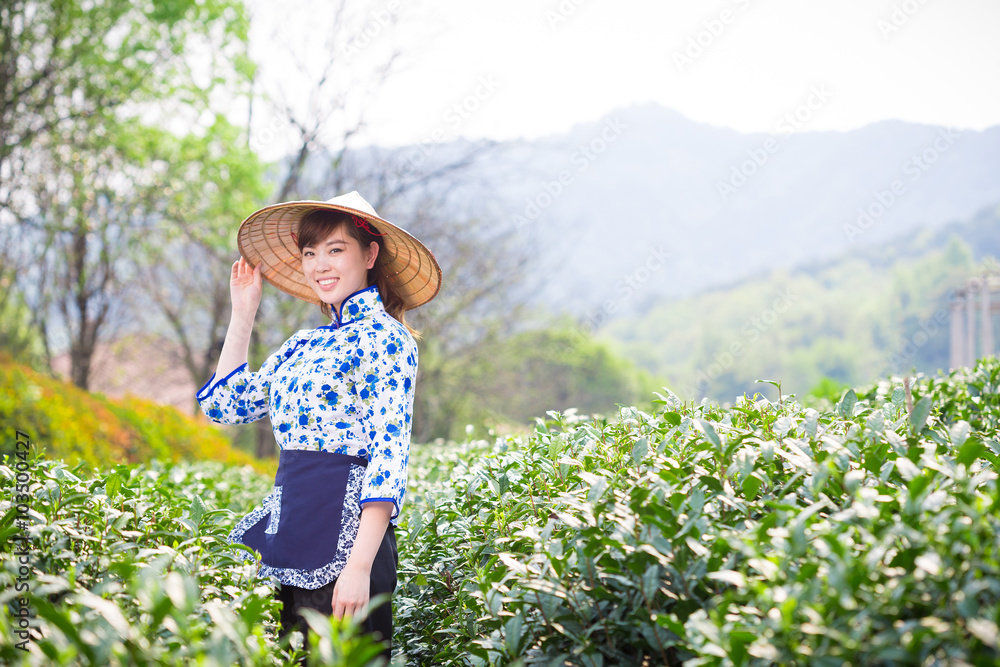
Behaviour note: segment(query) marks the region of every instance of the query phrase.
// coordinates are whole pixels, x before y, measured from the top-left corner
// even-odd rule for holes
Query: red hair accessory
[[[376,232],[371,228],[368,221],[352,214],[351,216],[356,226],[365,230],[371,234],[375,236],[382,236],[385,234]]]

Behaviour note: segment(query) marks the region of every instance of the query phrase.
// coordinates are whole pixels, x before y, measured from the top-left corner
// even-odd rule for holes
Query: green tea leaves
[[[848,391],[826,411],[802,408],[791,395],[778,403],[740,399],[733,408],[664,401],[669,410],[655,415],[624,407],[618,419],[587,419],[554,412],[530,434],[482,441],[412,445],[406,501],[396,531],[399,559],[394,646],[409,665],[703,664],[922,664],[942,656],[958,664],[996,664],[1000,581],[997,462],[1000,452],[1000,361],[989,360],[938,380],[918,377],[910,385],[916,402],[910,415],[898,379]],[[64,650],[91,664],[114,664],[114,655],[130,655],[135,662],[273,665],[292,663],[294,650],[273,645],[277,604],[239,556],[253,551],[227,542],[230,527],[270,489],[271,480],[208,464],[123,466],[89,476],[50,462],[39,465],[32,497],[31,539],[47,540],[33,569],[36,621],[44,630],[38,653],[50,660]],[[314,617],[310,624],[330,664],[368,660],[349,629]],[[5,552],[0,584],[13,588],[13,561]],[[12,509],[0,521],[0,533],[6,540],[17,528]],[[0,466],[0,483],[8,494],[17,477],[9,466]],[[4,641],[11,641],[9,615],[0,625]]]
[[[647,438],[643,437],[636,440],[632,448],[631,455],[633,465],[638,466],[646,456],[649,450],[649,446]]]
[[[699,418],[696,422],[708,441],[715,445],[717,447],[721,447],[722,443],[713,425],[709,422]]]
[[[912,434],[919,434],[923,429],[932,407],[932,399],[928,396],[924,396],[914,405],[913,410],[909,417],[910,426]]]
[[[837,411],[840,416],[845,418],[849,418],[853,416],[854,407],[857,403],[857,395],[853,388],[847,391],[838,404]]]

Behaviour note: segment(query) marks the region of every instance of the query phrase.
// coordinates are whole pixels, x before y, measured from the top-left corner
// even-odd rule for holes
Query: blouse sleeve
[[[394,504],[391,520],[398,516],[405,492],[410,440],[412,428],[412,415],[418,356],[417,344],[408,332],[390,329],[380,332],[382,340],[362,352],[355,384],[369,447],[369,457],[359,502],[390,501]]]
[[[197,393],[196,397],[202,410],[207,417],[214,422],[225,424],[237,424],[248,423],[258,420],[267,414],[271,378],[275,370],[305,341],[308,330],[303,330],[296,333],[265,361],[257,372],[250,372],[246,362],[217,382],[215,373]]]

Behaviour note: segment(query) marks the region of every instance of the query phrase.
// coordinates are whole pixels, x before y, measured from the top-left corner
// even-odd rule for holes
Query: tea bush
[[[803,407],[791,396],[772,402],[742,398],[732,407],[684,404],[668,391],[653,413],[622,407],[618,421],[550,411],[530,436],[412,447],[408,497],[399,526],[400,584],[396,596],[396,665],[994,665],[1000,663],[1000,494],[996,475],[1000,446],[1000,362],[991,359],[966,372],[916,380],[908,392],[898,377],[846,393],[827,411]],[[0,472],[0,663],[30,665],[281,665],[302,656],[300,647],[275,642],[276,601],[225,539],[234,522],[267,494],[273,477],[216,462],[123,464],[96,473],[39,457],[29,462],[6,459]],[[378,649],[329,619],[312,617],[312,664],[367,665]],[[22,608],[29,609],[30,640],[19,649]]]
[[[254,565],[243,563],[225,538],[235,521],[267,493],[273,480],[246,467],[226,466],[220,463],[125,465],[91,475],[58,461],[36,460],[0,464],[0,545],[0,662],[9,665],[157,665],[161,664],[236,665],[283,665],[302,656],[300,649],[274,640],[277,604],[266,582],[256,579]],[[378,646],[321,617],[309,623],[316,632],[310,664],[366,665],[378,654]],[[26,496],[19,496],[21,483],[29,487]]]
[[[398,642],[412,663],[426,665],[844,665],[1000,664],[1000,495],[996,475],[1000,443],[1000,363],[991,358],[969,372],[916,380],[909,401],[898,377],[861,391],[848,390],[832,410],[820,413],[789,398],[774,403],[743,398],[728,410],[710,404],[686,405],[671,394],[661,397],[656,415],[624,407],[617,422],[551,411],[529,438],[473,443],[428,453],[411,474],[409,510],[402,527],[401,592],[397,594]]]

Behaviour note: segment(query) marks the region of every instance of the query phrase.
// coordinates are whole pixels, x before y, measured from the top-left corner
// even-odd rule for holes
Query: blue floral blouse
[[[334,452],[367,459],[359,502],[391,501],[394,505],[391,521],[395,525],[405,492],[418,348],[407,328],[386,312],[376,285],[347,296],[331,324],[297,332],[253,374],[245,363],[218,382],[214,374],[196,395],[202,410],[213,422],[230,424],[249,423],[269,415],[279,448]]]

